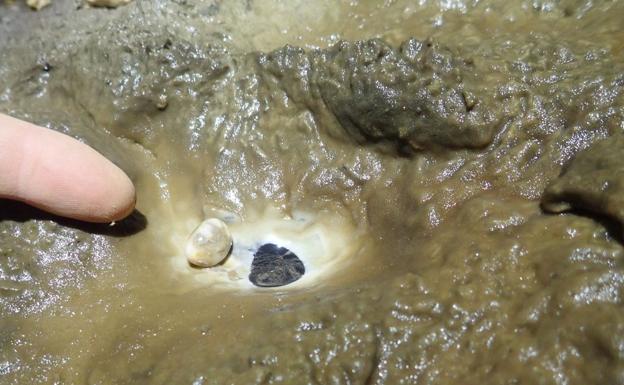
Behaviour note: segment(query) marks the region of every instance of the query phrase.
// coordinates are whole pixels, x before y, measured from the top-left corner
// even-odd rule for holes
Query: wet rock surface
[[[0,111],[64,132],[92,145],[129,173],[138,188],[138,208],[149,222],[138,231],[116,234],[68,224],[40,215],[6,215],[12,210],[0,211],[0,383],[263,384],[294,383],[379,384],[591,384],[620,383],[624,375],[623,340],[624,249],[619,238],[592,213],[619,218],[619,161],[624,120],[622,4],[618,2],[552,1],[420,2],[288,2],[259,1],[197,2],[140,1],[118,9],[77,9],[72,1],[57,0],[38,13],[0,4]],[[280,208],[283,219],[296,210],[345,214],[371,243],[330,280],[302,291],[223,294],[171,269],[189,233],[214,207],[234,212],[243,222],[268,206]],[[590,215],[554,215],[541,207],[554,211],[569,207],[587,209]]]
[[[261,287],[274,287],[285,286],[298,280],[305,272],[305,267],[302,261],[291,251],[286,248],[278,246],[270,242],[259,247],[254,254],[249,280],[255,285]]]

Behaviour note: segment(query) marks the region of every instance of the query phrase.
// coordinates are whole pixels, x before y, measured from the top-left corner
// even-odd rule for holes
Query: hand
[[[135,190],[131,181],[123,171],[90,147],[66,135],[0,114],[0,198],[6,198],[23,202],[56,215],[84,221],[105,223],[123,219],[133,211],[136,201]]]

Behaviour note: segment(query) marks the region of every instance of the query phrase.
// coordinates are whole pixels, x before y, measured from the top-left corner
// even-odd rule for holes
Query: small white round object
[[[185,246],[185,254],[187,259],[190,264],[201,267],[211,267],[216,265],[223,261],[229,253],[232,247],[232,236],[227,226],[222,220],[215,218],[211,218],[203,221],[191,234]]]

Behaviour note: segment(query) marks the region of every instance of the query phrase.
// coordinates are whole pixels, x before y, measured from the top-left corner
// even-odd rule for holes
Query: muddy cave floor
[[[88,225],[52,217],[23,205],[0,200],[0,383],[170,384],[275,383],[346,384],[616,384],[624,382],[624,279],[622,237],[624,173],[624,52],[623,3],[603,1],[387,1],[317,2],[243,1],[137,1],[117,9],[92,9],[77,1],[57,0],[37,13],[20,3],[0,4],[0,112],[55,129],[88,143],[124,169],[134,181],[139,197],[136,214],[115,226]],[[234,234],[233,258],[215,270],[191,268],[182,254],[189,233],[205,218],[222,217]],[[304,263],[306,272],[298,281],[277,288],[258,288],[247,280],[253,250],[266,242],[289,248]]]

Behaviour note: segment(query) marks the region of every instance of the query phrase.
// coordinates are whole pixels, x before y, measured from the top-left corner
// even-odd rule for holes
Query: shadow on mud
[[[26,222],[32,220],[41,220],[52,221],[62,226],[73,228],[89,233],[117,237],[124,237],[133,235],[138,233],[146,228],[148,224],[148,220],[141,212],[135,209],[128,217],[112,225],[108,223],[91,223],[60,217],[43,211],[23,203],[8,200],[0,199],[0,222],[7,220],[19,222]]]
[[[544,214],[559,215],[573,215],[590,219],[604,227],[605,230],[609,237],[621,244],[624,245],[624,226],[616,219],[607,215],[590,210],[576,207],[561,213],[550,213],[547,211],[543,211]]]

